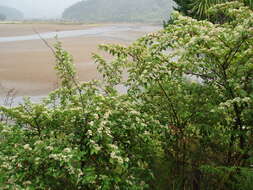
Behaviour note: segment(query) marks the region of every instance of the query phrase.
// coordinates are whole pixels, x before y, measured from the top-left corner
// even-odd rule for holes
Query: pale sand
[[[0,94],[3,94],[5,89],[15,88],[18,92],[17,96],[35,96],[44,95],[57,87],[57,81],[56,74],[54,70],[54,64],[55,60],[49,48],[40,40],[33,40],[31,41],[22,41],[16,42],[0,43],[0,84],[4,87],[0,89]],[[60,39],[64,48],[73,55],[80,80],[87,81],[100,78],[93,60],[90,55],[94,52],[104,54],[104,53],[98,51],[98,45],[104,43],[113,43],[130,44],[130,42],[147,33],[147,31],[132,31],[128,32],[116,32],[110,36],[76,37]],[[42,24],[23,24],[0,24],[0,37],[4,37],[25,35],[34,34],[33,27],[39,32],[43,32],[71,30],[80,30],[95,27],[95,25],[64,25]],[[46,40],[52,45],[55,43],[55,40]]]

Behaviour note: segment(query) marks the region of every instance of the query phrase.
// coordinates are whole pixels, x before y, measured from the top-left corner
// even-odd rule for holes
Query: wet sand
[[[17,96],[39,96],[44,95],[56,88],[57,84],[56,74],[54,70],[54,64],[55,60],[49,48],[40,40],[31,40],[29,41],[5,42],[0,43],[0,85],[1,83],[0,95],[6,94],[6,89],[14,88],[17,92]],[[149,32],[154,31],[159,29],[160,27],[148,26],[138,30],[109,32],[104,35],[83,36],[66,38],[60,39],[64,48],[72,54],[77,68],[80,80],[87,81],[100,78],[93,60],[90,55],[94,52],[104,54],[104,53],[98,51],[98,45],[104,43],[120,43],[126,45],[131,43],[131,42]],[[76,30],[81,30],[104,26],[102,25],[76,25],[42,24],[0,24],[0,37],[6,37],[28,35],[34,35],[34,27],[39,33],[48,32]],[[55,42],[55,39],[49,39],[48,41],[52,46]]]

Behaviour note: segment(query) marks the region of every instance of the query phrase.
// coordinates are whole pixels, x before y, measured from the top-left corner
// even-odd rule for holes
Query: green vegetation
[[[23,18],[23,12],[22,14],[19,10],[12,8],[4,6],[0,6],[0,15],[3,15],[4,16],[6,20],[22,20]],[[1,21],[1,17],[0,19]]]
[[[204,19],[209,18],[210,15],[209,14],[208,9],[213,6],[218,4],[228,2],[232,0],[174,0],[177,4],[178,5],[176,9],[177,10],[185,15],[200,19]],[[242,0],[243,3],[251,8],[253,8],[253,1],[251,0]]]
[[[27,99],[24,104],[14,108],[0,107],[1,118],[0,131],[0,189],[57,189],[108,190],[114,189],[125,190],[140,190],[144,189],[157,190],[251,190],[253,185],[253,50],[253,11],[238,0],[216,5],[207,11],[211,18],[223,16],[222,22],[199,21],[176,12],[172,15],[173,23],[162,30],[143,37],[127,47],[119,45],[101,45],[100,48],[114,57],[110,62],[95,53],[93,57],[98,65],[98,71],[104,76],[104,80],[81,83],[77,79],[72,57],[58,43],[55,47],[56,69],[62,86],[53,92],[40,104],[34,104]],[[119,94],[116,89],[119,84],[128,89],[126,94]]]
[[[63,15],[63,19],[78,21],[91,22],[160,22],[163,20],[168,18],[174,4],[172,0],[136,0],[132,1],[126,0],[89,0],[85,1],[82,1],[75,4],[64,11]]]

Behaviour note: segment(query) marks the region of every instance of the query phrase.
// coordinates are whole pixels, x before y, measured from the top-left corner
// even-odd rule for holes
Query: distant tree
[[[191,6],[189,5],[191,5],[193,0],[174,0],[174,1],[177,5],[177,7],[175,7],[175,11],[176,10],[184,14],[185,15],[189,15],[190,13]]]
[[[23,18],[23,13],[20,11],[14,8],[9,7],[5,6],[1,6],[0,4],[0,14],[5,16],[6,18],[4,19],[13,20],[22,20]]]
[[[209,9],[213,6],[217,5],[218,4],[225,3],[231,1],[236,1],[234,0],[173,0],[176,4],[177,5],[173,8],[177,11],[186,16],[189,16],[196,19],[201,20],[208,20],[214,23],[222,23],[226,22],[229,18],[223,16],[225,15],[221,14],[215,14],[215,17],[210,16]],[[243,4],[251,9],[253,9],[253,0],[242,0]],[[166,21],[163,21],[163,25],[165,28],[169,25],[173,24],[173,20],[174,19],[170,18]]]
[[[201,19],[206,19],[209,17],[209,13],[208,12],[209,8],[213,6],[218,4],[227,2],[232,1],[230,0],[174,0],[174,1],[177,5],[176,10],[187,16],[190,16],[194,18]],[[243,0],[243,3],[247,6],[249,6],[252,10],[253,6],[253,0]],[[233,1],[235,0],[232,0]]]
[[[68,20],[87,22],[106,22],[110,21],[117,22],[161,22],[162,19],[167,19],[170,14],[172,7],[175,3],[171,0],[137,0],[133,1],[123,0],[88,0],[86,1],[82,1],[78,2],[66,9],[63,13],[62,18]]]
[[[2,20],[6,20],[6,16],[5,15],[0,13],[0,18],[1,22]]]

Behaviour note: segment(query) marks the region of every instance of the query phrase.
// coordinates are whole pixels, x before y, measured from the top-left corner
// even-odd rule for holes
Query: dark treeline
[[[168,18],[173,8],[172,8],[175,3],[171,0],[136,0],[132,1],[126,0],[89,0],[85,1],[82,1],[75,4],[65,10],[63,14],[63,18],[69,20],[89,22],[160,22],[163,20]]]
[[[20,11],[14,8],[7,7],[5,6],[0,6],[0,20],[22,20],[23,18],[23,13]]]

